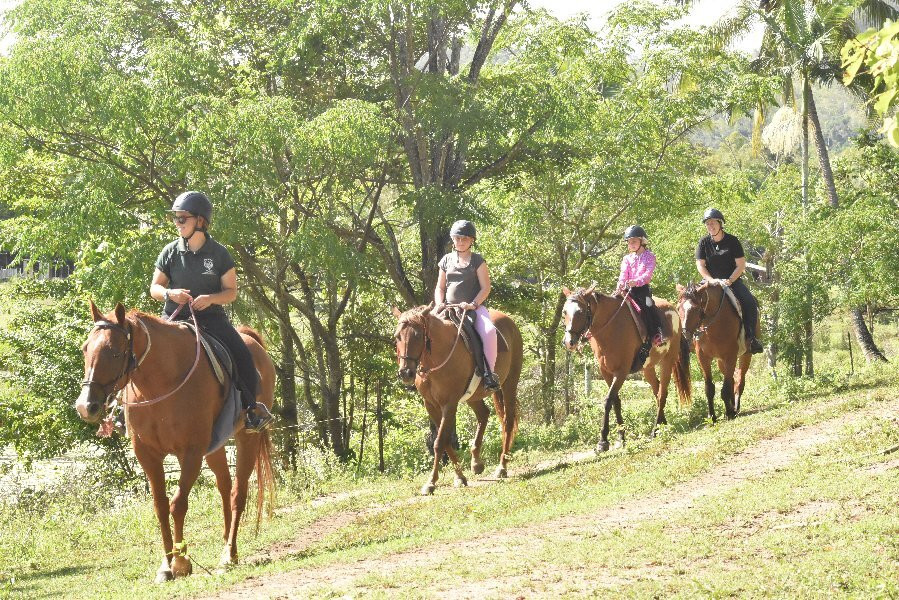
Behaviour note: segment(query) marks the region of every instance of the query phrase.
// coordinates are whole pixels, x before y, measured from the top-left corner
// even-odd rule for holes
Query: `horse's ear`
[[[90,303],[90,313],[93,320],[95,322],[102,320],[103,316],[97,308],[95,304],[91,298]]]
[[[562,289],[563,294],[567,297],[569,297],[572,293],[572,291],[568,288],[565,286],[563,286]]]
[[[585,293],[587,294],[591,294],[593,293],[595,289],[597,284],[595,282],[591,284],[591,285],[586,291]]]
[[[395,306],[393,306],[392,309],[392,314],[398,319],[401,315],[402,314],[400,310]]]
[[[435,306],[435,302],[432,300],[427,306],[428,311],[432,311],[433,310]]]
[[[685,287],[680,284],[676,284],[676,290],[679,295],[682,295],[686,289]]]
[[[125,309],[121,302],[116,304],[115,310],[115,314],[117,321],[119,325],[124,325],[126,320],[125,317]]]

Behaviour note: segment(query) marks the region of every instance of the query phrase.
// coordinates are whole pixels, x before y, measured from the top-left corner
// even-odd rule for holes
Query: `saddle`
[[[226,346],[212,335],[200,328],[200,340],[206,356],[220,384],[225,385],[227,375],[230,380],[230,385],[226,392],[222,409],[214,422],[210,444],[206,451],[207,455],[220,448],[232,437],[239,422],[242,411],[242,406],[236,384],[237,373],[232,355]],[[196,335],[196,329],[192,323],[184,321],[178,324],[186,327]]]
[[[476,375],[482,378],[486,364],[486,359],[483,350],[482,341],[475,328],[473,311],[464,312],[463,309],[456,307],[450,307],[444,311],[443,315],[454,324],[458,327],[461,319],[462,325],[460,337],[467,348],[474,358]],[[508,351],[508,346],[501,332],[497,328],[497,343],[498,353]],[[466,317],[462,320],[463,311]]]
[[[647,331],[645,323],[642,317],[638,315],[633,301],[629,299],[626,303],[630,314],[637,328],[639,336],[642,342],[636,353],[630,369],[630,373],[635,373],[641,371],[652,349],[652,341]],[[654,305],[651,307],[641,307],[642,310],[653,310],[657,311],[658,320],[662,327],[664,335],[670,340],[673,335],[673,327],[669,319],[666,318],[664,313],[659,309],[655,298],[653,298]]]
[[[738,344],[738,356],[745,354],[748,348],[746,338],[745,326],[743,320],[743,314],[740,302],[730,287],[724,285],[723,289],[724,293],[724,297],[726,297],[734,308],[738,316],[740,326],[737,338]]]

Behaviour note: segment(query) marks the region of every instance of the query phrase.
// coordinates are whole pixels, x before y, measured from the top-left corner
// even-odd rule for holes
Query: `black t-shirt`
[[[200,295],[222,292],[221,277],[235,266],[235,262],[226,248],[207,234],[207,240],[197,252],[190,251],[182,238],[167,245],[162,251],[157,259],[155,266],[170,279],[169,287],[187,289],[194,298]],[[204,314],[225,314],[224,308],[217,304],[212,304],[201,313]],[[166,315],[171,315],[177,308],[177,304],[171,300],[165,302],[164,311]]]
[[[720,279],[730,278],[736,268],[736,259],[745,257],[743,248],[739,240],[734,236],[725,232],[723,238],[718,242],[713,241],[710,235],[703,237],[698,244],[695,255],[696,260],[704,259],[708,272],[715,278]]]
[[[446,273],[446,302],[452,304],[466,302],[472,302],[481,290],[480,282],[477,276],[477,270],[485,261],[479,253],[472,253],[468,265],[460,268],[457,261],[458,257],[454,251],[442,256],[438,264],[439,268]]]

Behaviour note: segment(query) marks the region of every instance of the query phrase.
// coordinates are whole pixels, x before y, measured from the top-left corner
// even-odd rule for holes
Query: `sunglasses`
[[[172,219],[173,223],[181,224],[185,224],[188,220],[196,217],[196,215],[192,215],[182,216],[172,215],[171,219]]]

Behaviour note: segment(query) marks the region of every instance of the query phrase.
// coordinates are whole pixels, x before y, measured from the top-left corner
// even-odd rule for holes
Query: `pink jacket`
[[[637,280],[637,286],[641,286],[650,283],[656,264],[656,257],[651,251],[647,249],[639,255],[635,253],[629,253],[624,256],[621,263],[619,280],[617,285],[619,289],[624,289],[628,280]]]

